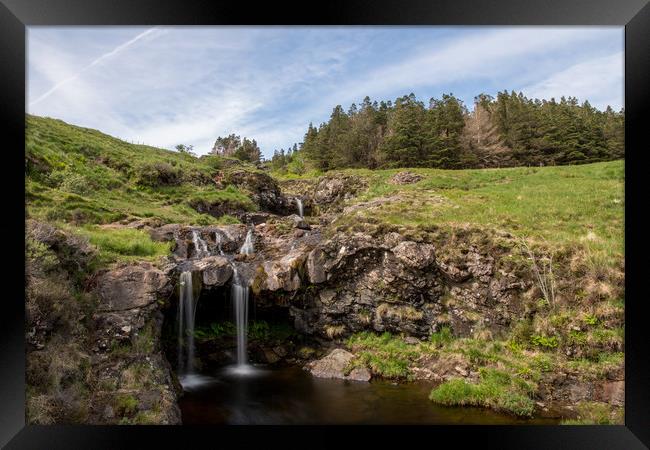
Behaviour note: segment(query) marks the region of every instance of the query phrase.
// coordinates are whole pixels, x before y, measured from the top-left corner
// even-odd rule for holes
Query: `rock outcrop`
[[[98,277],[96,291],[99,299],[98,312],[118,312],[147,307],[156,302],[160,296],[169,295],[171,288],[168,277],[159,269],[147,262],[125,265],[105,272]]]
[[[395,174],[389,181],[392,184],[397,184],[399,185],[416,183],[423,179],[423,176],[412,172],[407,171],[403,171]]]
[[[168,363],[162,352],[160,333],[163,320],[162,308],[166,307],[171,288],[168,272],[148,262],[119,265],[93,273],[90,264],[96,256],[96,250],[84,239],[42,223],[29,222],[27,263],[28,289],[26,302],[27,316],[27,382],[30,388],[27,405],[29,422],[38,424],[59,423],[111,424],[126,423],[178,424],[181,420],[174,380]]]
[[[335,208],[343,201],[353,197],[356,194],[367,187],[367,183],[361,178],[350,175],[333,175],[321,177],[314,189],[312,197],[314,203],[323,208]]]
[[[163,319],[161,308],[165,306],[172,292],[171,281],[168,274],[148,262],[122,265],[102,273],[97,281],[95,290],[98,300],[98,306],[92,317],[94,322],[94,365],[93,370],[98,390],[93,393],[91,423],[115,423],[127,416],[135,417],[138,413],[145,423],[179,424],[181,420],[177,400],[177,395],[169,364],[162,352],[160,335]],[[130,404],[129,411],[115,411],[126,398]],[[107,390],[101,388],[110,385],[116,388]]]
[[[175,228],[166,224],[164,230],[151,232],[157,236],[176,236],[177,271],[188,270],[199,272],[205,287],[217,288],[228,283],[232,275],[231,261],[236,261],[240,274],[249,282],[259,306],[274,305],[288,306],[299,330],[328,340],[333,338],[331,329],[337,329],[336,337],[343,337],[362,330],[402,333],[419,338],[427,337],[442,326],[450,326],[457,335],[470,335],[479,330],[499,333],[508,327],[512,319],[521,313],[521,302],[514,301],[532,284],[515,275],[513,268],[499,263],[498,254],[509,249],[498,250],[490,244],[492,238],[480,230],[467,232],[469,237],[455,238],[435,233],[423,234],[416,238],[395,231],[366,233],[362,232],[339,232],[326,239],[322,235],[318,226],[290,231],[300,216],[290,216],[254,226],[255,255],[239,255],[238,250],[243,242],[248,227],[241,225]],[[192,238],[193,233],[203,239],[210,255],[198,258]]]
[[[277,183],[272,177],[265,173],[245,170],[236,170],[229,173],[226,181],[250,193],[252,198],[262,211],[266,211],[284,215],[290,213],[289,209],[291,203],[282,193]]]
[[[337,378],[341,379],[368,382],[371,378],[371,373],[364,367],[352,367],[354,356],[355,355],[343,349],[335,349],[326,356],[320,359],[312,362],[307,365],[307,369],[315,376],[321,378]]]
[[[182,264],[177,267],[181,271],[185,271],[200,272],[201,276],[202,285],[208,287],[215,287],[222,286],[230,280],[233,274],[232,266],[229,260],[223,256],[209,256],[196,261],[191,261],[187,264]]]

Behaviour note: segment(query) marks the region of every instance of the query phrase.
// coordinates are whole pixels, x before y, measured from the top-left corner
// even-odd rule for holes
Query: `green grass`
[[[352,335],[347,341],[347,345],[351,350],[357,354],[357,359],[352,363],[355,365],[363,365],[369,368],[373,374],[384,378],[393,379],[408,379],[410,375],[409,367],[412,360],[418,356],[418,351],[412,346],[404,342],[401,338],[393,336],[387,332],[379,335],[369,332],[363,332]]]
[[[62,224],[63,228],[86,237],[92,245],[96,246],[99,251],[101,263],[108,263],[117,261],[142,260],[148,260],[153,261],[161,257],[169,254],[171,250],[171,242],[156,242],[151,239],[149,234],[144,231],[130,228],[103,228],[93,225],[88,225],[81,227],[73,228]]]
[[[130,394],[121,394],[116,397],[115,402],[115,410],[117,414],[122,416],[126,416],[134,414],[137,410],[138,404],[138,400]]]
[[[600,352],[592,359],[583,358],[571,360],[566,363],[567,368],[573,371],[579,372],[582,379],[589,380],[597,380],[606,378],[607,374],[624,366],[624,353],[620,352]]]
[[[489,407],[494,409],[511,413],[520,416],[529,416],[533,414],[535,404],[529,395],[531,389],[526,381],[513,377],[505,371],[484,368],[480,370],[480,379],[478,383],[474,384],[458,378],[450,380],[433,389],[430,394],[430,401],[445,405],[465,405]]]
[[[444,326],[437,332],[430,335],[429,341],[436,346],[442,346],[451,342],[454,338],[451,330],[449,326]]]
[[[411,379],[411,367],[418,367],[424,361],[446,357],[456,358],[460,363],[464,361],[470,371],[480,373],[476,383],[460,378],[452,378],[431,391],[430,399],[438,404],[482,406],[520,416],[531,416],[534,412],[534,399],[540,383],[547,374],[558,371],[576,371],[589,380],[604,379],[608,372],[622,367],[624,355],[602,352],[597,360],[572,360],[560,353],[531,349],[525,350],[516,345],[509,345],[512,341],[465,338],[454,338],[444,327],[428,341],[408,345],[402,338],[386,333],[379,335],[368,332],[356,333],[347,340],[347,347],[357,355],[348,369],[360,366],[368,367],[376,377],[391,379]]]
[[[26,120],[26,204],[29,217],[41,220],[71,222],[77,224],[105,224],[124,219],[133,220],[154,217],[165,223],[182,223],[196,225],[231,223],[236,219],[230,216],[219,218],[197,212],[196,204],[221,206],[225,210],[254,210],[255,206],[250,197],[233,186],[218,189],[212,180],[217,171],[241,170],[256,171],[255,167],[230,158],[221,158],[214,156],[198,158],[172,151],[148,146],[131,144],[94,130],[73,126],[59,120],[27,115]]]
[[[624,408],[613,408],[608,404],[596,402],[582,402],[577,405],[578,415],[576,419],[565,420],[561,422],[561,425],[620,425],[624,424]]]
[[[366,192],[355,199],[352,203],[399,195],[400,199],[369,210],[363,210],[342,221],[352,224],[362,218],[398,225],[414,226],[468,224],[505,230],[515,235],[546,239],[551,244],[580,242],[600,251],[605,251],[607,256],[622,256],[624,229],[624,161],[618,161],[572,166],[467,170],[407,169],[423,176],[423,180],[411,185],[394,185],[387,182],[394,174],[404,169],[370,171],[366,169],[339,171],[366,178],[369,186]]]

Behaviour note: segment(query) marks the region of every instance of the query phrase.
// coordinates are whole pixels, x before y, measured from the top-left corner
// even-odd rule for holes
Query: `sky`
[[[528,97],[546,99],[573,96],[603,110],[609,104],[617,111],[624,106],[624,27],[393,27],[239,27],[232,26],[168,27],[96,27],[29,27],[27,34],[27,113],[57,118],[72,124],[95,129],[127,141],[173,149],[176,144],[193,145],[197,154],[209,153],[217,137],[233,133],[256,139],[266,159],[272,156],[274,149],[285,148],[302,141],[310,121],[315,125],[327,121],[334,106],[341,104],[346,111],[353,102],[359,104],[367,94],[373,100],[392,100],[412,92],[426,104],[431,97],[439,98],[445,93],[453,93],[471,109],[474,97],[482,92],[493,95],[502,90],[522,91]]]

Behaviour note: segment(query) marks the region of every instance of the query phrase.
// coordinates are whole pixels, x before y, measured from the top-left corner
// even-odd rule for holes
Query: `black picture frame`
[[[650,100],[650,7],[647,0],[510,0],[473,2],[469,0],[414,1],[358,0],[294,4],[192,1],[134,0],[0,0],[0,102],[2,149],[3,219],[0,223],[5,250],[5,294],[2,306],[0,385],[0,444],[10,448],[119,448],[167,446],[188,447],[197,439],[207,439],[210,447],[225,445],[232,438],[240,439],[238,446],[260,441],[258,445],[347,446],[351,442],[340,435],[341,431],[351,431],[349,427],[232,427],[222,428],[168,427],[25,426],[24,286],[16,281],[24,271],[20,256],[24,251],[24,177],[19,169],[24,163],[26,25],[267,25],[271,24],[292,25],[612,25],[625,26],[625,99],[626,123],[625,204],[626,262],[625,361],[626,385],[624,426],[448,426],[426,427],[356,427],[351,437],[393,445],[443,445],[530,449],[567,448],[638,449],[650,446],[650,373],[648,361],[648,327],[642,310],[643,258],[647,253],[642,229],[644,165],[642,160]]]

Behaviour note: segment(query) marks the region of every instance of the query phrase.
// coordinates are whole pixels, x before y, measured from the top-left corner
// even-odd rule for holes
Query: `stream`
[[[215,373],[197,375],[185,384],[185,392],[179,403],[184,424],[416,424],[436,425],[449,424],[558,424],[558,419],[543,418],[521,419],[481,408],[463,407],[446,407],[434,404],[427,399],[432,387],[431,383],[419,382],[396,384],[385,381],[359,382],[336,379],[317,378],[298,367],[269,368],[255,365],[253,372],[245,375],[224,367]]]

